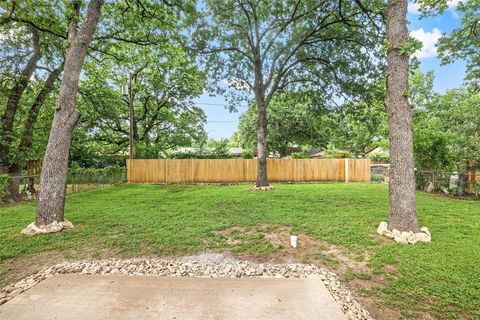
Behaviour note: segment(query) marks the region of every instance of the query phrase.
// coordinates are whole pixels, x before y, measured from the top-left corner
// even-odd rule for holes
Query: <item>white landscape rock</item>
[[[420,232],[415,233],[412,231],[404,231],[402,232],[396,229],[390,231],[388,228],[388,222],[381,221],[377,229],[377,234],[384,236],[394,239],[396,242],[406,244],[413,244],[419,241],[422,242],[431,242],[431,234],[428,228],[424,227],[420,228]]]
[[[55,221],[52,223],[48,225],[42,225],[38,227],[35,223],[34,221],[21,231],[22,234],[29,235],[45,234],[50,233],[58,232],[64,229],[71,229],[74,227],[72,223],[67,220],[66,220],[59,222]]]
[[[254,191],[270,191],[274,190],[273,186],[269,185],[267,186],[263,186],[257,187],[255,184],[252,189]]]

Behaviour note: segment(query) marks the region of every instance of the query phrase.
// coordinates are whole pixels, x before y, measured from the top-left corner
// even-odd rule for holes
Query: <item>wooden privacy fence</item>
[[[39,175],[41,174],[42,164],[42,160],[29,160],[27,163],[27,175],[30,176]]]
[[[257,159],[251,159],[145,159],[127,160],[127,181],[134,183],[228,183],[255,182],[257,173]],[[298,182],[321,181],[370,182],[370,159],[267,159],[268,180],[272,182]]]
[[[467,182],[465,188],[465,192],[473,194],[477,194],[478,193],[478,189],[476,188],[476,184],[480,183],[480,166],[479,168],[476,161],[470,161],[468,164],[468,168],[466,169],[464,173],[465,173]]]

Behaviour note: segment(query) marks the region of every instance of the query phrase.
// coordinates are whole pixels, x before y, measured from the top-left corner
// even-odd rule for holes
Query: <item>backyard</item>
[[[276,184],[273,192],[252,192],[249,185],[216,186],[212,185],[141,185],[127,184],[68,195],[66,205],[65,217],[75,224],[74,229],[60,233],[34,237],[23,236],[18,232],[34,219],[36,203],[32,202],[0,207],[0,287],[18,280],[43,268],[64,260],[77,260],[91,258],[173,256],[203,252],[226,252],[239,258],[257,261],[307,262],[326,267],[339,274],[376,319],[403,318],[458,318],[471,319],[480,317],[480,275],[477,271],[480,260],[480,205],[478,201],[458,200],[421,192],[417,194],[418,213],[421,225],[427,225],[433,234],[433,242],[410,245],[399,245],[376,234],[378,223],[387,218],[388,194],[387,185],[359,183],[326,183],[322,184]],[[288,245],[290,233],[299,234],[299,247],[295,250]]]

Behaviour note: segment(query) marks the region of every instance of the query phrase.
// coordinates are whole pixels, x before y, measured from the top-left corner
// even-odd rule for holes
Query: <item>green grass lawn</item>
[[[430,315],[436,318],[480,318],[480,202],[449,199],[419,192],[417,201],[420,223],[431,230],[433,239],[432,243],[418,243],[414,245],[400,245],[377,236],[375,232],[379,222],[387,219],[387,186],[377,184],[353,184],[277,184],[274,192],[250,192],[247,185],[218,186],[170,185],[124,185],[68,195],[66,207],[66,218],[73,222],[76,229],[62,233],[31,237],[21,235],[20,230],[34,220],[35,203],[28,203],[0,208],[0,284],[5,284],[16,271],[48,254],[52,254],[53,259],[75,259],[118,256],[123,257],[158,255],[177,255],[207,251],[229,252],[242,256],[273,257],[284,247],[276,246],[262,235],[286,226],[295,232],[303,232],[320,244],[314,257],[318,263],[339,270],[344,260],[322,252],[329,246],[341,249],[354,261],[367,264],[368,269],[360,271],[351,266],[342,272],[345,281],[349,281],[359,294],[371,300],[376,309],[387,308],[398,316],[414,318]],[[239,240],[232,242],[220,231],[231,227],[239,228],[230,235]]]

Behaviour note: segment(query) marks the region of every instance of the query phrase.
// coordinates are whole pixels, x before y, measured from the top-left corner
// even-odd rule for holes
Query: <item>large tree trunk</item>
[[[34,127],[37,121],[40,108],[43,104],[49,93],[53,90],[55,81],[63,69],[63,64],[62,66],[52,71],[47,78],[42,89],[40,91],[31,107],[24,125],[24,127],[19,145],[13,161],[8,165],[8,172],[12,177],[9,182],[9,186],[7,188],[7,199],[15,201],[20,200],[19,185],[20,187],[20,178],[14,178],[21,175],[22,169],[25,164],[25,158],[33,143],[33,135]]]
[[[0,172],[7,172],[10,161],[9,157],[11,149],[13,124],[21,96],[29,83],[32,75],[36,68],[37,62],[41,59],[40,42],[38,30],[32,29],[33,52],[15,84],[12,88],[10,92],[5,110],[2,119],[0,130]]]
[[[267,130],[266,106],[264,94],[262,96],[262,91],[260,88],[256,94],[256,99],[258,116],[257,123],[256,131],[257,153],[257,174],[256,187],[264,187],[269,186],[267,175],[267,147],[266,149],[267,137],[266,139]]]
[[[77,94],[79,79],[86,53],[98,24],[103,0],[91,0],[88,6],[87,13],[82,26],[78,32],[75,23],[71,24],[69,31],[68,48],[60,90],[53,122],[45,155],[42,168],[39,199],[35,226],[47,225],[64,220],[64,207],[68,168],[68,157],[72,133],[79,118],[79,112],[76,107]],[[79,8],[77,3],[76,12],[78,17]]]
[[[419,232],[419,227],[416,209],[413,147],[413,135],[412,124],[413,112],[408,100],[409,53],[402,54],[399,49],[408,39],[408,33],[406,21],[407,5],[407,0],[389,0],[387,11],[387,39],[390,45],[387,58],[388,65],[387,70],[387,90],[385,98],[385,103],[388,111],[389,123],[390,163],[389,202],[389,214],[388,229],[394,230]]]
[[[39,111],[41,107],[44,103],[48,96],[52,92],[56,80],[60,75],[63,69],[63,64],[52,71],[48,76],[42,88],[35,98],[34,102],[31,106],[26,120],[24,126],[19,146],[18,146],[16,155],[15,160],[15,164],[21,166],[25,165],[25,158],[33,143],[33,138],[34,128],[38,118]]]

